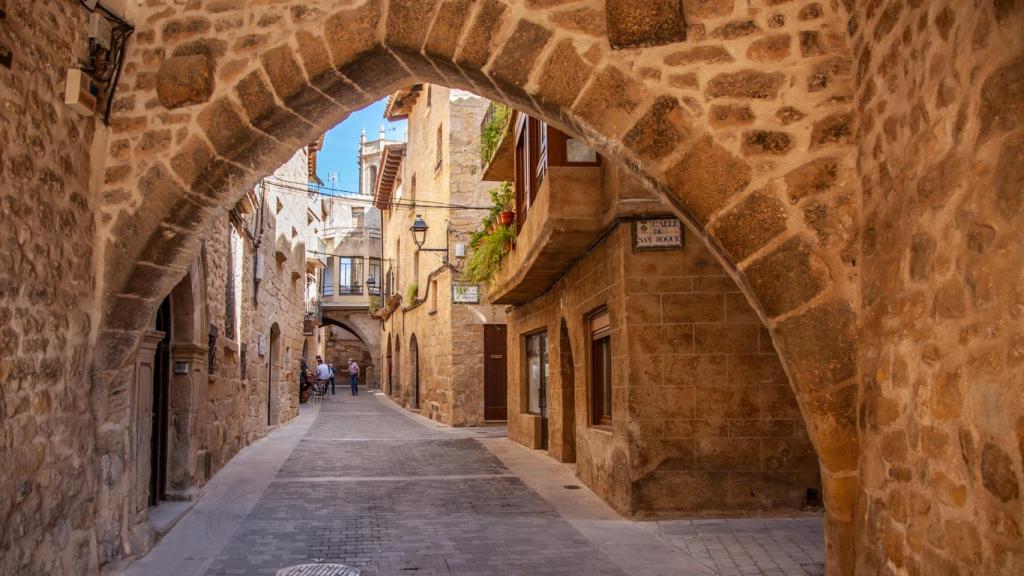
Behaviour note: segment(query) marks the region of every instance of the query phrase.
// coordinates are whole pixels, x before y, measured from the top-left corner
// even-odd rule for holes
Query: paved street
[[[358,397],[335,395],[318,407],[307,407],[297,420],[239,454],[207,487],[205,497],[168,533],[151,554],[125,571],[124,576],[171,574],[273,576],[280,568],[308,562],[340,562],[355,565],[366,575],[684,575],[725,574],[805,575],[821,573],[822,547],[820,517],[751,520],[679,520],[633,523],[618,516],[593,495],[576,481],[567,467],[501,438],[502,428],[448,429],[398,409],[380,397],[365,392]]]

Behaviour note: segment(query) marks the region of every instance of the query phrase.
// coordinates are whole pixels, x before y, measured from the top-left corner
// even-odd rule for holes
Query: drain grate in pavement
[[[277,576],[359,576],[361,571],[354,567],[342,564],[306,564],[288,567],[277,571]]]
[[[573,490],[577,490],[581,489],[581,487],[577,485],[564,485],[563,487],[564,489]]]

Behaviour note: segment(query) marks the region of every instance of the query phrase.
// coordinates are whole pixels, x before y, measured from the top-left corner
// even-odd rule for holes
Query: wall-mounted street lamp
[[[425,242],[427,233],[429,227],[420,214],[417,214],[410,230],[413,235],[414,242],[417,247],[417,251],[438,252],[443,253],[442,260],[446,265],[449,261],[449,255],[448,238],[451,232],[450,225],[446,230],[446,237],[445,248],[421,248]]]

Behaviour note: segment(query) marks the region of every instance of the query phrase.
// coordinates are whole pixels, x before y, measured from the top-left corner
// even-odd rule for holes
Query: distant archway
[[[418,343],[415,335],[413,334],[410,339],[409,349],[410,357],[410,379],[412,398],[411,396],[412,408],[419,410],[421,401],[419,357]]]
[[[392,395],[393,383],[393,375],[392,337],[389,333],[387,342],[386,361],[387,368],[386,377],[386,385],[385,394],[390,397]]]
[[[278,393],[280,382],[282,364],[281,353],[281,330],[276,322],[271,326],[269,335],[270,339],[268,365],[267,406],[267,425],[272,426],[278,423]]]

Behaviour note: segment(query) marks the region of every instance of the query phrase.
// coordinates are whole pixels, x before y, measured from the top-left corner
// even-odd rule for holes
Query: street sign
[[[684,245],[684,236],[681,222],[675,218],[663,218],[633,221],[633,247],[635,251],[672,250],[680,248]]]
[[[452,303],[471,304],[475,304],[479,303],[479,286],[475,284],[452,284]]]

